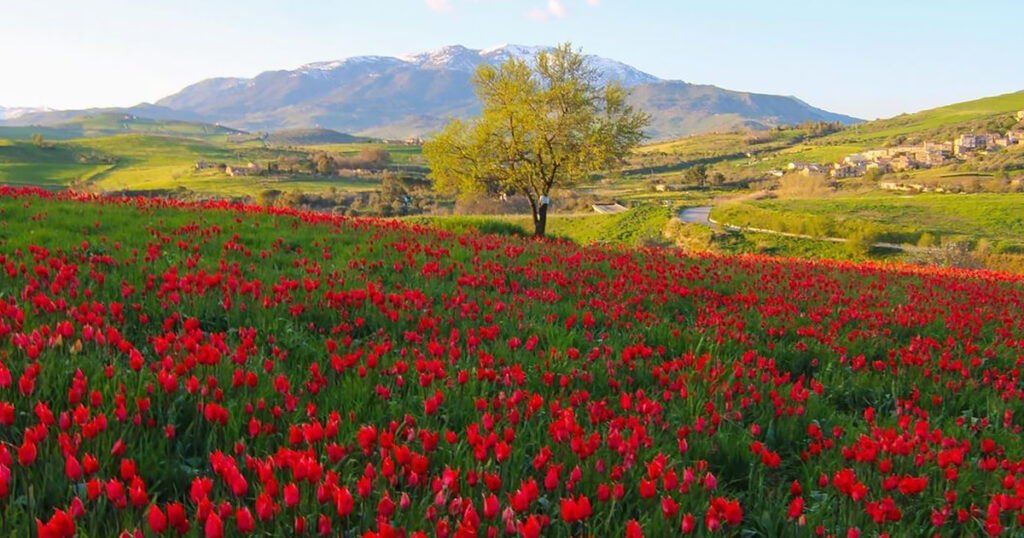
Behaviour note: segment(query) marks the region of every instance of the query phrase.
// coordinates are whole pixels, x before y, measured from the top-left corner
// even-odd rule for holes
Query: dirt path
[[[684,222],[701,224],[711,227],[716,226],[733,231],[758,233],[795,238],[842,243],[846,243],[849,239],[833,237],[819,237],[810,235],[785,232],[746,226],[746,227],[723,223],[711,219],[710,214],[713,206],[697,206],[683,209],[679,214],[679,218]],[[892,249],[908,252],[921,252],[935,249],[910,245],[884,242],[875,242],[872,247]]]

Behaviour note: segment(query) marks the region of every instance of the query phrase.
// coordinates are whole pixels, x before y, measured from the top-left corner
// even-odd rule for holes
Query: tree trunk
[[[550,200],[547,196],[541,196],[539,202],[539,206],[535,214],[534,225],[535,223],[535,237],[544,237],[546,232],[546,224],[548,208]]]

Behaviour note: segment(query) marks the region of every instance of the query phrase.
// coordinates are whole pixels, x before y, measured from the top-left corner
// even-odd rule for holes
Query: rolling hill
[[[329,129],[319,128],[297,128],[272,132],[266,137],[266,141],[274,145],[308,146],[355,143],[368,141],[367,137],[359,137]]]
[[[14,139],[27,139],[37,132],[45,138],[61,140],[108,136],[122,134],[144,134],[207,139],[212,138],[225,139],[229,137],[235,138],[249,136],[247,132],[219,125],[200,122],[168,119],[156,119],[123,112],[102,112],[98,113],[74,116],[69,119],[48,125],[0,126],[0,137]],[[46,113],[64,116],[66,112]]]
[[[296,69],[267,71],[252,78],[214,78],[198,82],[152,104],[110,111],[163,119],[171,118],[222,124],[249,131],[271,131],[316,126],[360,135],[395,138],[426,135],[440,128],[449,118],[470,116],[479,111],[479,103],[471,87],[472,72],[482,63],[497,65],[513,57],[529,60],[541,47],[509,45],[482,51],[455,45],[433,51],[401,57],[366,56],[306,64]],[[792,97],[737,92],[716,87],[662,79],[621,62],[590,55],[587,59],[605,79],[618,81],[634,90],[633,103],[656,118],[649,134],[656,139],[667,139],[698,133],[749,128],[763,129],[778,125],[815,121],[858,122],[856,118],[820,110]],[[30,113],[6,122],[10,125],[46,125],[68,121],[82,111]]]
[[[752,168],[759,171],[783,167],[790,161],[831,162],[851,153],[905,143],[919,143],[923,141],[948,141],[960,134],[974,132],[1001,132],[1015,126],[1014,113],[1024,109],[1024,90],[1013,93],[988,97],[944,106],[889,118],[860,123],[823,136],[815,136],[806,129],[773,130],[764,134],[741,129],[728,133],[704,134],[650,144],[640,149],[640,153],[664,153],[678,156],[689,163],[703,162],[707,164],[720,162],[728,165]]]

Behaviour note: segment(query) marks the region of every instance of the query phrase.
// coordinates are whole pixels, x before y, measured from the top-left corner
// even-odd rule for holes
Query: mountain
[[[499,65],[512,57],[532,62],[537,52],[551,47],[508,45],[482,50],[456,45],[401,57],[365,56],[307,64],[292,70],[266,71],[252,78],[216,78],[199,81],[153,104],[108,111],[125,112],[161,119],[174,118],[223,124],[251,131],[273,131],[285,129],[319,127],[365,136],[396,138],[426,135],[441,128],[450,118],[471,116],[481,110],[470,79],[479,64]],[[711,86],[664,80],[626,64],[589,54],[586,58],[603,80],[614,80],[634,90],[633,103],[654,116],[649,135],[657,139],[668,139],[696,133],[743,128],[767,128],[779,125],[821,120],[854,123],[857,119],[814,108],[796,98],[738,92]],[[27,114],[15,120],[19,125],[66,121],[72,116],[51,113]]]
[[[33,114],[47,111],[48,109],[40,107],[6,107],[0,106],[0,121],[16,119],[27,114]]]
[[[791,125],[811,121],[839,122],[845,124],[858,123],[859,119],[818,109],[794,97],[750,93],[728,90],[708,85],[699,85],[678,81],[660,81],[634,87],[631,99],[634,106],[651,114],[651,124],[647,132],[653,140],[664,140],[692,134],[741,130],[761,130],[784,124]]]

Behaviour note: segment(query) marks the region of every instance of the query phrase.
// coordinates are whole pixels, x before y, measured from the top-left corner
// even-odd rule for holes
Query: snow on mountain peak
[[[360,56],[340,60],[310,63],[299,67],[293,76],[303,75],[326,76],[339,68],[357,66],[371,69],[367,76],[401,65],[413,66],[421,69],[462,71],[472,73],[480,64],[485,63],[497,66],[512,58],[518,59],[532,64],[537,54],[542,51],[552,51],[555,47],[507,44],[482,50],[471,49],[461,45],[450,45],[431,51],[409,54],[397,58],[377,56]],[[602,75],[602,79],[617,80],[625,86],[632,86],[659,80],[658,78],[616,61],[592,55],[587,55],[588,62]]]
[[[306,64],[299,67],[296,71],[302,73],[329,72],[344,66],[355,66],[360,65],[371,66],[374,64],[393,64],[399,62],[395,58],[382,56],[374,56],[361,56],[351,57],[339,60],[316,62]]]
[[[0,106],[0,121],[17,119],[22,116],[35,113],[52,111],[54,109],[47,107],[6,107]]]

